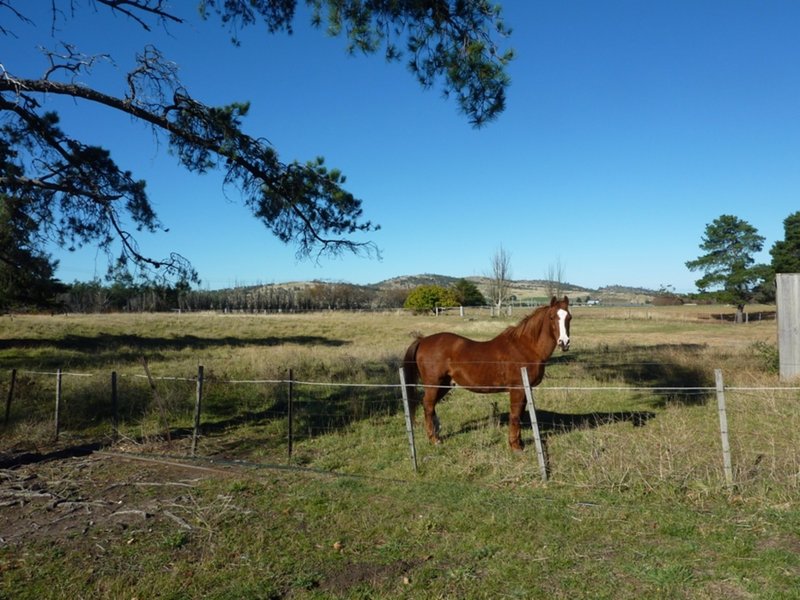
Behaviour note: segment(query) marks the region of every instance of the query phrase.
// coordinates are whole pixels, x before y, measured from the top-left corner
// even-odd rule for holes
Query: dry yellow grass
[[[68,422],[59,445],[52,444],[52,376],[22,376],[10,427],[1,431],[4,452],[45,452],[89,439],[109,443],[107,374],[112,368],[125,375],[123,436],[114,449],[145,454],[148,463],[169,462],[226,469],[223,476],[192,474],[191,488],[161,486],[180,477],[172,466],[149,467],[108,459],[48,461],[15,469],[6,487],[22,481],[54,492],[70,479],[69,497],[83,504],[78,511],[45,499],[16,518],[19,546],[0,546],[2,592],[11,597],[355,597],[568,597],[639,598],[795,597],[799,570],[797,497],[800,490],[800,392],[779,382],[766,361],[775,339],[774,321],[737,326],[698,317],[696,307],[642,310],[575,308],[570,353],[557,353],[542,384],[534,392],[549,460],[550,480],[541,482],[529,426],[523,433],[528,450],[517,455],[507,449],[507,395],[476,395],[457,388],[439,408],[445,442],[435,447],[417,437],[418,473],[412,471],[398,389],[396,367],[413,331],[428,333],[446,329],[485,340],[520,318],[489,319],[485,312],[436,318],[401,314],[221,315],[116,315],[0,319],[0,393],[6,390],[8,368],[49,371],[58,366],[96,376],[64,379]],[[725,486],[713,379],[717,367],[724,373],[735,487]],[[186,461],[190,438],[178,430],[190,426],[197,364],[205,365],[207,380],[199,463]],[[291,461],[287,455],[286,384],[232,384],[229,379],[282,379],[290,367],[297,378],[323,384],[295,384],[296,435]],[[147,384],[138,379],[144,354],[155,376],[181,376],[187,381],[157,381],[175,435],[168,445]],[[99,511],[117,511],[108,493],[124,493],[124,508],[149,515],[140,522],[102,526]],[[38,523],[58,523],[63,534],[52,536]],[[190,524],[191,531],[158,513],[162,509]],[[140,491],[132,482],[152,483]]]
[[[608,488],[662,486],[716,490],[723,482],[714,386],[714,369],[722,369],[728,392],[732,449],[738,483],[760,494],[772,486],[781,498],[798,491],[800,411],[796,408],[797,392],[767,389],[780,386],[776,375],[766,369],[755,345],[775,346],[776,330],[774,320],[737,325],[707,318],[721,308],[684,306],[619,308],[573,307],[571,352],[556,353],[542,385],[535,392],[538,408],[554,422],[544,424],[553,480],[568,485]],[[64,393],[72,407],[84,401],[102,412],[111,369],[121,373],[127,392],[140,398],[126,416],[134,425],[128,436],[153,437],[161,427],[141,376],[141,357],[145,355],[154,376],[185,378],[189,381],[159,383],[160,397],[171,412],[173,423],[186,423],[191,413],[194,376],[200,363],[205,367],[213,411],[207,419],[230,419],[241,413],[255,414],[286,394],[279,386],[229,386],[230,380],[284,380],[290,368],[297,381],[334,382],[329,388],[299,389],[310,398],[340,397],[337,410],[350,411],[353,424],[342,431],[360,440],[311,437],[297,446],[304,462],[326,467],[333,452],[337,469],[374,473],[374,467],[360,458],[377,433],[370,403],[398,402],[397,368],[413,332],[453,331],[479,339],[488,339],[523,316],[522,311],[506,318],[490,318],[487,311],[469,310],[465,316],[414,316],[402,312],[257,315],[185,314],[159,315],[92,315],[4,317],[0,323],[3,363],[8,368],[48,371],[60,367],[68,371],[95,373],[97,377],[64,379]],[[446,473],[495,482],[536,480],[536,467],[530,454],[522,462],[508,453],[503,419],[508,410],[506,396],[479,396],[458,390],[439,408],[448,441],[444,450],[419,442],[422,465],[429,472]],[[51,431],[40,423],[51,415],[52,381],[29,376],[17,391],[42,407],[15,424],[14,440],[46,440]],[[392,419],[376,427],[390,427],[395,456],[387,462],[393,475],[408,469],[402,422]],[[336,387],[347,383],[387,385],[373,393]],[[272,430],[230,435],[286,435],[282,426]],[[633,415],[651,415],[640,428],[632,425]],[[215,441],[204,440],[206,453],[215,451]],[[274,445],[280,456],[281,437]]]

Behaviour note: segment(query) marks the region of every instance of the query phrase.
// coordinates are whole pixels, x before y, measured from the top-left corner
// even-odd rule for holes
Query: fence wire
[[[721,480],[722,465],[705,460],[716,452],[719,441],[713,398],[718,389],[713,386],[633,386],[611,385],[573,386],[544,384],[534,389],[553,477],[580,485],[628,485],[640,478],[643,483]],[[380,425],[402,461],[409,453],[403,423],[400,382],[316,381],[304,378],[222,378],[205,377],[201,409],[202,453],[206,456],[224,456],[234,443],[236,427],[254,427],[260,457],[278,461],[287,460],[287,447],[357,428],[362,421]],[[112,416],[118,418],[121,439],[137,439],[137,447],[170,431],[174,440],[188,439],[198,377],[117,373],[119,389],[118,415],[111,415],[108,389],[110,377],[100,373],[19,370],[15,396],[8,395],[5,426],[0,437],[13,436],[15,426],[27,427],[31,423],[45,424],[52,418],[55,387],[32,382],[63,377],[61,435],[88,430],[90,435],[108,438]],[[735,482],[740,485],[767,486],[774,481],[787,482],[792,489],[800,489],[800,386],[726,386]],[[476,431],[479,446],[493,445],[504,450],[505,412],[496,406],[506,400],[499,397],[493,402],[473,401],[472,413],[454,416],[448,402],[440,407],[451,435]],[[602,411],[599,406],[608,400],[612,393],[615,405],[656,403],[643,397],[657,397],[659,418],[650,418],[644,409]],[[348,456],[358,455],[358,440],[347,437],[338,459],[318,459],[323,468],[340,468]],[[435,450],[418,440],[424,462]],[[618,422],[633,423],[634,429],[613,427]],[[416,424],[417,435],[424,439],[424,428]],[[678,396],[677,408],[667,400]],[[460,396],[459,403],[478,395]],[[147,385],[158,381],[156,393]],[[156,410],[154,392],[163,411]],[[290,409],[294,411],[292,425],[288,423]],[[530,428],[523,433],[530,440]]]

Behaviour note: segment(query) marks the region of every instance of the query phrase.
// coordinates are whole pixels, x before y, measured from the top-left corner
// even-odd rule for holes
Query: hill
[[[237,288],[240,292],[258,290],[262,293],[302,294],[315,288],[346,288],[357,295],[361,292],[382,294],[387,297],[400,294],[421,285],[437,285],[448,288],[461,279],[474,283],[485,297],[491,298],[492,279],[486,276],[475,276],[457,277],[439,274],[422,274],[398,276],[371,284],[361,285],[340,281],[321,280],[295,281]],[[651,302],[658,292],[644,288],[614,285],[593,289],[566,282],[557,284],[541,279],[537,280],[510,280],[511,295],[517,303],[540,303],[547,300],[556,287],[558,294],[566,294],[574,302],[598,301],[604,304],[645,304]],[[322,293],[317,289],[316,294]]]
[[[630,303],[643,304],[651,301],[658,292],[644,288],[614,285],[593,289],[566,282],[559,284],[561,291],[572,298],[584,301],[591,299],[610,304]],[[408,289],[421,285],[440,285],[445,287],[453,285],[461,278],[437,274],[402,275],[368,286],[379,290]],[[554,285],[546,280],[510,280],[511,292],[519,302],[542,300],[548,296]],[[487,298],[492,284],[491,278],[484,276],[468,276],[463,278],[475,284]]]

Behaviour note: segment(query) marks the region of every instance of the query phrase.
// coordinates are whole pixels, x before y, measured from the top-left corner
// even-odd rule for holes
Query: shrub
[[[752,351],[758,356],[765,371],[769,373],[778,373],[780,368],[779,359],[779,352],[777,346],[761,341],[751,344]]]
[[[433,311],[437,307],[453,307],[459,305],[458,299],[452,290],[436,285],[423,285],[417,287],[410,292],[404,304],[404,308],[419,312]]]

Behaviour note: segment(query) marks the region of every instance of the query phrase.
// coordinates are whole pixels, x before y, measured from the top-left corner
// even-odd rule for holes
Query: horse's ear
[[[567,296],[565,295],[563,299],[563,301],[565,305],[569,305],[569,300]]]
[[[553,296],[552,296],[550,304],[551,307],[555,306],[555,305],[558,301],[555,295]]]

